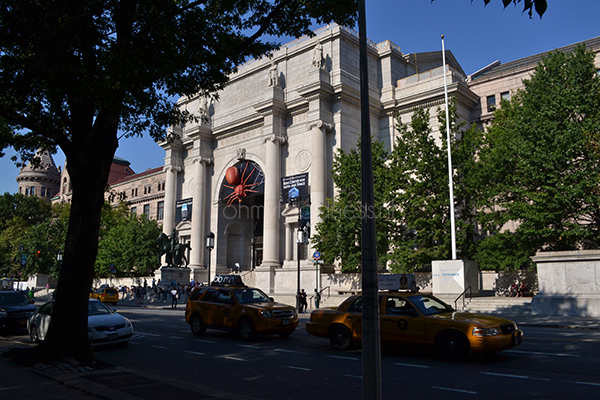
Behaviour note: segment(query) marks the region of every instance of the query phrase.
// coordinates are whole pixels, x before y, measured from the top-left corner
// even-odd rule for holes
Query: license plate
[[[107,336],[107,340],[109,341],[116,340],[119,338],[119,334],[117,333],[109,333]]]
[[[288,319],[284,319],[280,322],[282,322],[282,325],[290,325],[290,320]]]

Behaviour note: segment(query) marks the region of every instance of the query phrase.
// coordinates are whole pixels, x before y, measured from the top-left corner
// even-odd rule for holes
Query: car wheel
[[[254,338],[256,333],[254,323],[248,318],[242,318],[238,323],[238,333],[241,338],[245,340],[250,340]]]
[[[462,333],[456,332],[446,332],[439,335],[436,341],[437,348],[440,354],[445,358],[449,360],[456,361],[464,359],[467,355],[469,353],[470,347],[468,340]]]
[[[31,325],[29,330],[29,334],[31,341],[35,343],[39,342],[39,333],[37,328],[35,325]]]
[[[198,336],[202,336],[205,332],[206,331],[206,327],[201,316],[197,314],[193,314],[190,320],[190,323],[191,329],[194,335]]]
[[[331,344],[334,349],[342,351],[346,350],[350,348],[352,344],[352,336],[350,330],[346,326],[340,325],[332,327],[329,335]]]

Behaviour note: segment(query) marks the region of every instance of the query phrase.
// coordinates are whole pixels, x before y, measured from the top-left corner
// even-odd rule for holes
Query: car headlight
[[[498,328],[474,328],[472,334],[474,336],[482,337],[487,336],[495,336],[500,334],[500,332]]]
[[[272,311],[268,310],[261,310],[260,313],[261,316],[265,318],[273,318],[273,314]]]
[[[124,325],[128,328],[132,327],[132,324],[130,320],[126,319],[126,324]]]

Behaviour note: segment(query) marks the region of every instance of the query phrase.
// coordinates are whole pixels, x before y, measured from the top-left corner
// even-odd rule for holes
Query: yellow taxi
[[[92,291],[89,295],[89,298],[93,299],[97,299],[104,303],[110,303],[113,305],[117,305],[119,298],[117,289],[108,287],[102,287]]]
[[[416,292],[388,291],[379,291],[380,327],[381,342],[387,344],[434,347],[447,359],[462,359],[470,352],[477,353],[491,353],[513,348],[522,343],[523,333],[513,321],[495,316],[457,312],[450,306],[434,296]],[[345,350],[362,341],[362,298],[360,294],[349,297],[337,308],[317,309],[311,313],[310,320],[306,325],[306,329],[309,334],[329,339],[333,348],[340,350]]]
[[[258,334],[277,334],[282,337],[287,337],[293,333],[298,325],[298,315],[295,307],[276,302],[259,289],[244,285],[239,275],[217,275],[211,285],[197,288],[192,292],[186,306],[185,319],[190,326],[193,334],[199,336],[204,334],[207,328],[233,331],[238,333],[241,338],[247,340],[253,339]]]

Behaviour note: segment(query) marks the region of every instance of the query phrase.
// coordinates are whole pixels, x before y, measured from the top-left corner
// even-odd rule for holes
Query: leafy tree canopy
[[[544,250],[570,250],[580,248],[598,248],[600,244],[600,199],[598,185],[600,173],[600,154],[594,150],[592,138],[597,138],[600,132],[600,81],[594,63],[594,54],[579,45],[573,53],[552,52],[536,68],[530,79],[524,80],[524,88],[508,102],[504,102],[494,114],[494,119],[487,133],[485,143],[480,154],[480,210],[489,210],[480,217],[484,228],[493,233],[503,232],[508,221],[516,222],[517,241],[506,233],[495,240],[506,239],[508,243],[517,243],[520,254]],[[511,250],[506,244],[496,243],[495,247]]]

